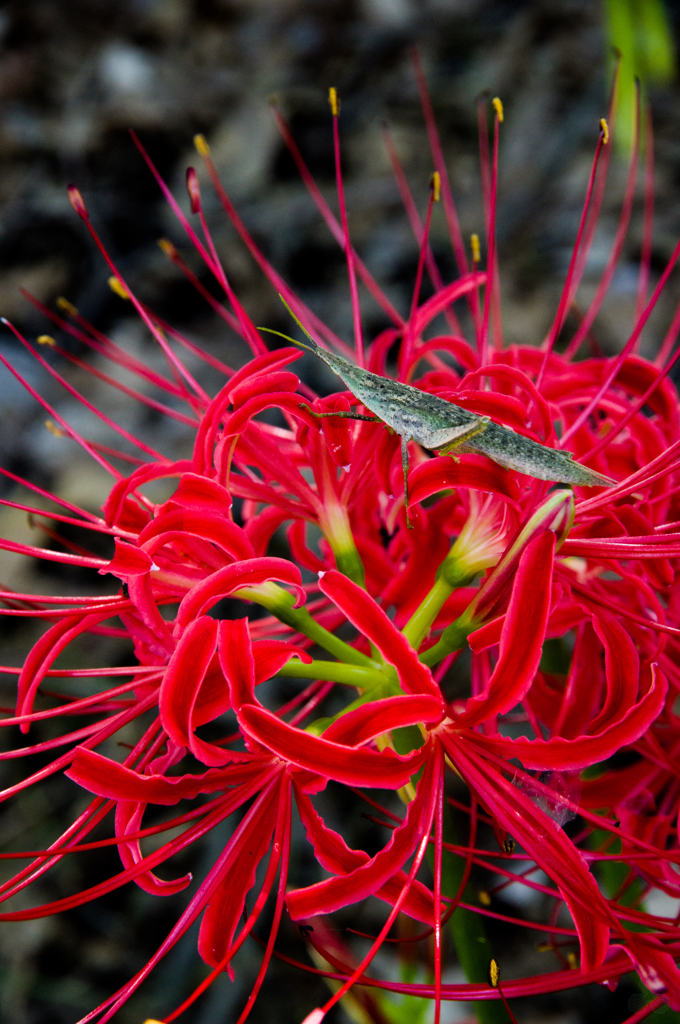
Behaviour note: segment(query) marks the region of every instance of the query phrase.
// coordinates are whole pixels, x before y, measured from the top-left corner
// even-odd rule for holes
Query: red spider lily
[[[201,918],[199,953],[212,972],[165,1020],[177,1018],[233,960],[269,905],[274,917],[262,963],[239,1022],[248,1016],[274,954],[283,913],[306,923],[375,895],[392,909],[361,962],[340,941],[309,938],[337,990],[306,1019],[314,1024],[355,984],[376,989],[375,1014],[388,1014],[387,992],[433,998],[438,1022],[442,1000],[502,1001],[600,982],[611,986],[632,969],[657,998],[680,1010],[680,926],[644,908],[649,890],[679,897],[678,799],[680,600],[674,572],[680,553],[680,423],[677,396],[668,378],[680,315],[675,318],[656,365],[637,355],[637,342],[678,255],[677,249],[617,358],[576,358],[620,255],[637,175],[633,159],[615,248],[593,306],[564,355],[554,349],[582,275],[603,194],[608,158],[601,134],[574,253],[555,321],[542,348],[502,346],[494,229],[500,103],[496,108],[493,157],[484,163],[488,275],[468,266],[427,96],[425,113],[460,275],[444,285],[426,243],[434,193],[422,226],[393,152],[396,173],[421,248],[416,287],[407,318],[394,310],[350,245],[339,164],[337,109],[333,98],[340,223],[322,200],[279,114],[277,120],[326,223],[346,251],[358,363],[384,375],[388,350],[398,343],[398,378],[554,448],[569,444],[577,459],[620,482],[607,490],[564,489],[505,470],[479,455],[430,458],[414,447],[408,488],[413,529],[407,529],[398,439],[380,423],[317,416],[350,409],[350,393],[319,398],[286,367],[301,356],[296,347],[269,351],[224,274],[203,215],[197,175],[187,175],[195,229],[135,140],[205,265],[224,289],[230,309],[210,298],[211,305],[250,347],[254,357],[238,372],[211,358],[226,381],[212,398],[186,369],[177,350],[197,348],[137,299],[104,249],[76,188],[70,199],[111,267],[117,292],[127,295],[163,351],[168,372],[151,371],[115,346],[64,302],[69,318],[43,310],[61,328],[137,376],[160,397],[126,391],[195,431],[192,459],[170,461],[108,419],[107,425],[139,450],[140,458],[86,440],[36,394],[48,413],[112,475],[112,487],[100,518],[26,483],[63,510],[48,518],[114,537],[113,559],[0,540],[5,549],[96,570],[121,582],[115,593],[99,598],[46,597],[3,591],[4,615],[44,620],[46,628],[18,670],[16,713],[1,722],[30,734],[31,723],[87,713],[95,722],[1,755],[4,759],[64,748],[49,765],[3,792],[4,799],[60,770],[94,798],[47,850],[23,854],[30,863],[0,888],[4,900],[28,887],[68,854],[115,842],[123,869],[108,881],[55,902],[0,914],[2,920],[24,920],[75,907],[132,881],[152,894],[167,895],[192,885],[190,875],[164,881],[154,871],[240,809],[243,817],[166,940],[144,969],[82,1021],[108,1021],[194,921]],[[558,957],[558,970],[489,986],[483,979],[484,917],[539,932]],[[432,935],[432,983],[375,980],[365,972],[400,914],[419,922],[422,940]],[[333,781],[381,812],[388,837],[374,856],[354,847],[325,821],[313,798]],[[219,181],[204,140],[197,143],[224,209],[261,268],[308,332],[347,355],[352,351],[310,312],[257,250]],[[72,671],[54,668],[58,656],[81,636],[105,632],[131,641],[131,665]],[[481,871],[541,895],[540,922],[471,902],[469,880]],[[46,679],[78,675],[123,677],[123,683],[42,712],[33,709]],[[293,805],[325,877],[303,886],[289,852]],[[358,276],[395,324],[365,346],[358,299]],[[135,722],[136,744],[121,765],[94,750]],[[446,683],[464,648],[472,652],[468,691],[449,697]],[[444,983],[446,922],[469,980]],[[263,684],[278,675],[304,680],[295,698],[283,707]],[[147,805],[171,806],[193,800],[192,808],[158,826],[142,827]],[[218,605],[229,599],[267,614],[220,620]],[[451,838],[446,820],[452,806],[470,822],[466,843]],[[378,804],[366,790],[396,791],[405,805],[403,817]],[[173,480],[174,494],[158,506],[141,489],[156,480]],[[468,303],[476,338],[466,341],[452,306]],[[113,839],[88,843],[90,832],[113,810]],[[180,825],[182,832],[145,854],[142,839]],[[288,557],[269,555],[271,538],[285,525]],[[624,867],[618,890],[607,891],[605,867]],[[420,303],[420,278],[427,268],[436,294]],[[269,407],[281,410],[284,428],[256,418]],[[181,271],[196,281],[174,246],[164,248]],[[423,337],[441,315],[449,333]],[[455,780],[467,787],[467,803],[453,796]],[[101,417],[43,358],[50,372]]]

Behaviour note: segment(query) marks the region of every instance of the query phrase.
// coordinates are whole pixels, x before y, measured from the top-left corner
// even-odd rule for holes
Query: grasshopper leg
[[[319,418],[332,416],[363,421],[377,422],[379,418],[375,416],[360,414],[342,410],[325,412],[320,413],[312,410],[310,406],[304,403],[300,405],[300,409],[305,409],[314,416]]]
[[[455,437],[455,439],[433,450],[442,455],[451,455],[455,459],[455,455],[452,455],[455,449],[460,447],[465,444],[474,437],[486,431],[488,425],[491,419],[487,416],[485,416],[469,426],[466,430]]]
[[[408,442],[411,439],[404,435],[400,435],[403,476],[404,478],[404,494],[406,521],[407,529],[412,529],[413,525],[410,520],[409,513],[408,475],[409,465]]]

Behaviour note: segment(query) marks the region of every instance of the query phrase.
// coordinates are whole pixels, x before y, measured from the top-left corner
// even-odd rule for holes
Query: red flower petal
[[[232,705],[237,714],[243,704],[259,704],[254,695],[255,679],[255,669],[248,620],[244,618],[237,620],[224,620],[219,623],[219,658],[223,673],[228,683]]]
[[[231,388],[230,395],[234,410],[240,409],[248,400],[257,396],[279,392],[295,392],[300,384],[299,378],[296,374],[286,371],[275,371],[270,373],[251,376]]]
[[[449,305],[457,299],[473,290],[482,286],[486,280],[486,273],[471,273],[463,276],[459,280],[441,288],[428,300],[417,309],[413,318],[411,329],[414,337],[420,335],[426,326]]]
[[[359,746],[378,736],[391,730],[421,723],[435,724],[441,722],[444,712],[441,698],[425,695],[405,695],[390,697],[365,704],[344,714],[329,726],[323,733],[323,738],[328,741]]]
[[[174,539],[183,533],[195,535],[219,545],[236,560],[251,559],[254,555],[251,543],[243,530],[227,518],[227,508],[223,512],[201,509],[176,508],[161,514],[140,532],[138,543],[148,552],[153,553],[170,539],[166,534],[172,534]]]
[[[230,752],[198,739],[195,735],[194,708],[201,687],[216,650],[218,623],[208,616],[202,616],[189,624],[182,635],[165,673],[160,691],[159,710],[164,729],[177,745],[190,748],[197,758],[207,764],[220,765],[230,761]]]
[[[583,972],[589,971],[601,964],[608,948],[611,917],[607,905],[581,854],[554,821],[536,806],[528,796],[515,787],[498,771],[487,763],[477,744],[478,737],[475,733],[465,738],[440,730],[440,736],[457,769],[495,817],[502,828],[506,829],[521,845],[529,856],[555,881],[570,910],[580,938]]]
[[[148,553],[133,545],[125,542],[115,537],[115,553],[113,558],[107,566],[99,570],[99,574],[105,575],[111,573],[126,583],[131,578],[143,575],[151,571],[154,562]]]
[[[620,718],[594,735],[583,735],[571,740],[558,736],[546,740],[521,737],[514,740],[498,737],[477,737],[479,743],[486,749],[509,759],[517,756],[528,769],[555,770],[579,769],[604,761],[622,748],[635,742],[647,731],[662,712],[665,702],[668,686],[666,677],[653,665],[651,669],[652,682],[649,690],[639,702],[627,708]]]
[[[79,785],[90,792],[107,799],[120,800],[171,806],[183,799],[194,799],[198,794],[217,792],[249,782],[271,765],[271,759],[236,753],[231,755],[233,763],[219,769],[212,769],[201,775],[185,775],[177,777],[168,777],[159,775],[143,776],[94,752],[81,747],[77,749],[72,764],[65,774]]]
[[[175,492],[169,500],[162,505],[159,511],[160,515],[177,507],[206,511],[219,512],[227,514],[232,506],[231,496],[227,489],[216,481],[205,476],[190,472],[183,474]]]
[[[255,882],[255,874],[260,861],[267,851],[276,822],[281,782],[277,778],[262,792],[239,825],[230,840],[221,861],[214,891],[206,908],[201,925],[198,944],[199,954],[206,963],[214,967],[223,960],[229,949],[235,929],[242,914],[246,897]],[[288,780],[284,779],[284,784],[289,785]]]
[[[194,587],[183,599],[178,610],[175,627],[175,635],[179,635],[191,620],[203,614],[218,601],[243,588],[252,587],[273,580],[293,586],[297,593],[296,607],[305,601],[306,595],[302,585],[300,571],[294,564],[284,559],[271,557],[264,557],[245,560],[217,571]]]
[[[327,778],[350,785],[397,789],[406,784],[422,762],[424,754],[421,750],[404,756],[397,755],[390,748],[380,752],[337,744],[288,725],[263,708],[251,705],[243,705],[239,714],[239,721],[244,731],[257,742],[292,764]]]
[[[503,623],[498,661],[490,679],[487,693],[468,699],[465,712],[456,723],[469,727],[508,711],[522,699],[532,683],[540,662],[550,608],[555,534],[548,529],[531,540],[521,555],[514,582],[508,610]]]
[[[466,389],[438,392],[439,396],[469,411],[482,416],[489,416],[496,421],[502,424],[506,424],[525,435],[529,435],[526,425],[527,419],[527,411],[525,407],[518,399],[495,392],[489,392]]]
[[[387,880],[393,877],[412,853],[420,841],[431,817],[431,803],[438,794],[441,772],[440,758],[431,749],[424,773],[418,784],[416,797],[408,806],[404,822],[395,829],[385,847],[372,858],[349,872],[341,874],[306,888],[292,891],[287,894],[286,901],[293,920],[331,912],[375,894]]]
[[[519,488],[512,474],[484,457],[470,454],[458,456],[458,462],[447,456],[439,456],[417,466],[409,475],[409,504],[414,504],[442,491],[458,487],[472,488],[495,493],[507,499],[514,504],[519,496]]]
[[[337,604],[347,617],[381,652],[387,661],[396,669],[402,689],[407,693],[418,694],[428,694],[441,700],[440,692],[429,670],[419,660],[417,654],[402,634],[397,631],[385,613],[370,596],[367,592],[336,570],[331,570],[323,575],[319,584],[320,590]]]

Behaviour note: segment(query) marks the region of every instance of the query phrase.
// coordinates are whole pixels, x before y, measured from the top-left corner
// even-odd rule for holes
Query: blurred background
[[[0,6],[0,314],[12,320],[31,342],[47,331],[75,356],[93,358],[36,311],[18,290],[25,287],[50,308],[64,295],[98,328],[147,362],[159,357],[127,303],[109,290],[108,271],[66,198],[66,185],[77,183],[109,252],[141,298],[193,340],[234,366],[246,361],[247,350],[159,250],[159,237],[172,239],[210,292],[216,288],[193,255],[127,133],[133,127],[183,205],[185,167],[196,162],[191,138],[204,132],[229,195],[267,257],[313,310],[349,341],[351,317],[343,258],[309,197],[277,130],[269,101],[274,93],[318,185],[334,207],[334,170],[327,88],[339,90],[344,171],[353,243],[395,306],[407,313],[418,252],[381,138],[387,124],[421,213],[425,210],[432,167],[409,49],[417,44],[425,70],[465,238],[483,229],[478,149],[477,100],[484,91],[504,101],[499,185],[498,238],[506,343],[540,344],[554,315],[579,221],[601,116],[606,113],[614,44],[624,55],[619,130],[602,214],[578,301],[585,309],[603,270],[615,234],[626,180],[634,74],[641,75],[653,109],[656,201],[651,283],[655,284],[680,235],[680,98],[675,68],[679,8],[650,0],[199,0],[18,0]],[[131,886],[107,899],[54,919],[0,927],[0,1016],[10,1024],[60,1024],[75,1021],[140,967],[171,927],[184,897],[159,901]],[[0,367],[1,465],[96,511],[107,493],[108,479],[67,441],[44,428],[45,414],[7,371]],[[203,200],[230,281],[256,323],[287,329],[278,302],[206,187]],[[608,300],[593,332],[603,353],[617,352],[629,335],[636,304],[644,196],[640,182],[630,230]],[[40,848],[55,838],[56,821],[76,799],[73,785],[58,779],[2,812],[2,836],[14,848]],[[623,983],[616,994],[599,987],[516,1008],[521,1023],[621,1021],[640,1005],[634,988]],[[131,1022],[168,1012],[202,976],[192,932],[117,1020]],[[188,453],[191,437],[71,367],[67,376],[110,415],[174,458]],[[251,1020],[294,1024],[323,999],[323,983],[275,965]],[[42,369],[3,328],[0,351],[64,416],[95,440],[110,441]],[[183,1018],[196,1024],[236,1021],[260,954],[249,950],[233,984],[225,977]],[[65,895],[119,870],[115,853],[71,861],[24,906]],[[61,569],[32,568],[8,555],[2,561],[1,584],[27,590],[92,589],[92,581]],[[645,355],[657,351],[680,295],[674,277],[642,340]],[[441,209],[433,218],[432,243],[445,281],[456,276]],[[21,512],[0,511],[1,533],[31,543],[46,542]],[[18,664],[30,638],[30,628],[14,625],[3,632],[3,663]],[[363,319],[369,339],[387,324],[378,307],[366,300]],[[473,1018],[469,1008],[447,1005],[444,1022]],[[200,856],[212,859],[226,836],[215,835]],[[289,926],[286,940],[303,960],[306,954]],[[15,779],[13,762],[4,762],[7,784]],[[190,363],[208,388],[211,376]]]

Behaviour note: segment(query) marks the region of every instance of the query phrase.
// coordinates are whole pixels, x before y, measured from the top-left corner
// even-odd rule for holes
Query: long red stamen
[[[399,371],[400,378],[411,361],[416,340],[414,333],[415,325],[415,316],[419,301],[427,252],[429,247],[429,237],[433,207],[435,202],[439,200],[439,176],[436,171],[431,185],[424,227],[421,235],[419,256],[409,317],[404,332],[404,344],[400,352]]]
[[[46,402],[21,374],[17,371],[7,359],[0,352],[0,361],[35,399],[56,421],[67,435],[74,440],[99,464],[116,479],[120,479],[123,475],[106,460],[74,429],[66,421],[50,404]],[[21,335],[4,318],[0,318],[0,322],[5,324],[19,340],[24,341]]]
[[[343,245],[346,257],[352,312],[353,325],[357,364],[361,367],[365,366],[363,336],[359,298],[357,286],[355,265],[351,255],[352,250],[350,240],[345,198],[344,185],[342,171],[339,132],[339,104],[335,88],[330,88],[329,93],[329,100],[332,116],[334,153],[337,193],[343,236]]]
[[[153,458],[163,461],[164,456],[137,438],[101,411],[98,407],[83,396],[71,385],[41,356],[36,352],[28,342],[12,325],[5,321],[6,324],[18,339],[36,360],[39,364],[91,413],[123,438]]]
[[[198,214],[210,258],[210,266],[217,279],[223,288],[235,312],[242,330],[244,339],[249,343],[255,355],[265,354],[267,350],[254,324],[237,297],[228,280],[218,255],[210,232],[208,227],[202,206],[198,179],[194,169],[190,167],[187,171],[187,188],[190,196],[192,213]]]
[[[680,256],[680,240],[674,250],[651,298],[642,314],[638,320],[631,335],[619,355],[613,360],[608,374],[596,394],[586,406],[562,438],[562,446],[566,443],[568,439],[590,416],[611,385],[628,355],[634,350],[638,340],[654,308],[664,289],[669,276]]]
[[[261,253],[236,211],[220,180],[210,154],[210,150],[203,136],[197,135],[194,140],[195,145],[204,162],[220,202],[240,237],[256,262],[278,293],[282,295],[288,305],[301,322],[313,335],[321,338],[329,345],[349,358],[353,358],[353,350],[305,305]],[[166,188],[161,182],[160,176],[153,170],[162,188]]]
[[[383,126],[382,133],[383,140],[397,186],[414,235],[419,246],[423,247],[424,228],[416,205],[412,195],[391,134],[387,128]],[[429,242],[424,253],[429,276],[435,291],[439,291],[444,287],[444,283],[434,258]],[[450,328],[457,335],[462,334],[462,329],[454,311],[450,306],[443,311]]]
[[[292,135],[290,130],[277,105],[273,101],[272,106],[273,115],[279,131],[294,161],[302,179],[323,218],[336,241],[344,248],[343,229],[327,203],[312,176]],[[403,318],[389,300],[355,250],[351,248],[350,253],[357,271],[368,291],[392,321],[398,326],[402,326],[404,322]]]
[[[494,348],[499,351],[502,347],[502,340],[499,305],[497,299],[496,218],[498,166],[499,127],[503,117],[503,108],[500,100],[496,98],[493,103],[495,113],[494,120],[494,139],[488,202],[487,229],[487,276],[481,326],[480,362],[483,367],[488,361],[489,327],[493,312]]]
[[[640,98],[638,89],[634,129],[634,137],[630,157],[628,174],[621,213],[613,246],[597,290],[585,316],[574,337],[565,350],[564,358],[569,359],[577,352],[582,342],[588,333],[607,293],[620,258],[628,227],[632,210],[638,173]]]
[[[74,209],[82,219],[94,241],[114,276],[118,279],[141,318],[157,342],[169,362],[195,393],[209,402],[209,396],[188,371],[182,362],[177,358],[168,345],[166,340],[124,279],[114,263],[90,220],[86,207],[79,192],[75,187],[71,186],[69,190],[69,196]]]
[[[460,275],[464,275],[469,272],[468,263],[457,214],[431,101],[417,47],[412,47],[410,53],[415,74],[418,91],[435,168],[440,173],[443,206],[449,229],[453,253],[456,259]]]
[[[540,388],[553,348],[563,326],[574,292],[573,286],[576,276],[578,256],[586,225],[598,167],[606,133],[604,125],[600,132],[587,188],[585,201],[568,271],[557,312],[544,346],[544,357],[536,381],[536,387]]]

